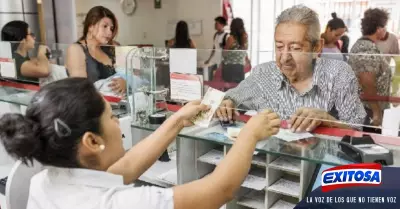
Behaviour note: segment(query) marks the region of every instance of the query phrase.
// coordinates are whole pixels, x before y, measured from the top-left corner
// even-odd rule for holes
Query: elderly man
[[[236,116],[234,109],[239,106],[254,110],[270,109],[280,115],[281,119],[289,120],[289,127],[295,132],[310,131],[320,125],[332,127],[349,128],[356,124],[363,124],[366,114],[358,95],[357,79],[353,71],[345,62],[334,60],[317,58],[323,43],[320,39],[320,24],[317,14],[312,10],[304,6],[295,6],[282,12],[277,19],[277,24],[275,30],[276,60],[256,66],[249,77],[242,82],[234,89],[228,91],[222,105],[217,111],[216,115],[221,120],[233,122]],[[337,120],[349,124],[337,123]]]

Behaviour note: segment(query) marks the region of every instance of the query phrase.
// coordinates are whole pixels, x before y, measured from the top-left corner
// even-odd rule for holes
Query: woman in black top
[[[114,65],[115,64],[114,39],[118,31],[118,24],[115,15],[107,8],[100,6],[96,6],[89,11],[85,19],[83,35],[77,43],[70,46],[67,51],[67,61],[66,66],[70,77],[86,77],[93,83],[99,80],[108,78],[116,73]],[[126,81],[122,78],[114,78],[110,86],[115,93],[124,93],[126,90]]]
[[[168,43],[168,47],[173,48],[196,48],[195,44],[192,39],[190,39],[188,26],[186,22],[184,21],[179,21],[177,24],[176,28],[175,35],[174,39],[169,40]]]
[[[31,30],[26,22],[22,21],[11,21],[5,25],[2,29],[1,34],[2,41],[12,42],[11,44],[12,48],[13,56],[16,65],[16,69],[17,79],[23,81],[27,81],[31,82],[38,83],[38,78],[45,77],[49,76],[49,61],[46,56],[47,46],[39,46],[39,49],[37,58],[31,58],[27,55],[29,51],[35,48],[35,37]]]

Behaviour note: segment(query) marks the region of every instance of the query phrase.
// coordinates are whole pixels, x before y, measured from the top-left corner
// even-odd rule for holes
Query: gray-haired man
[[[277,19],[277,24],[275,30],[275,37],[276,57],[275,61],[262,64],[257,66],[252,70],[252,74],[237,87],[228,91],[225,99],[216,114],[219,119],[233,122],[235,115],[233,108],[240,106],[253,110],[270,109],[280,115],[281,119],[289,120],[289,126],[294,132],[311,131],[319,125],[344,128],[353,127],[354,124],[363,124],[366,114],[357,92],[358,86],[357,79],[353,71],[345,62],[334,60],[316,58],[322,47],[322,42],[320,38],[320,25],[317,13],[305,6],[295,6],[282,12]],[[339,120],[350,125],[333,122]]]

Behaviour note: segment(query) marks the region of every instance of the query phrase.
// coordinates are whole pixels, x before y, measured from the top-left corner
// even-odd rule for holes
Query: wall
[[[54,7],[57,12],[56,15],[55,20],[55,24],[57,28],[57,42],[60,43],[71,43],[76,41],[77,39],[76,23],[76,19],[74,18],[70,18],[71,14],[75,14],[75,2],[73,1],[59,0],[53,0]]]
[[[28,23],[32,31],[37,37],[37,41],[40,41],[40,34],[39,21],[36,1],[28,0],[0,0],[0,30],[6,24],[11,21],[20,20],[24,21]]]
[[[215,17],[222,14],[222,4],[220,0],[176,0],[177,11],[176,18],[186,20],[202,20],[202,36],[194,36],[192,37],[196,44],[198,49],[212,49],[213,45],[213,36],[215,32],[214,25],[214,21]]]
[[[118,19],[120,27],[119,33],[117,39],[122,45],[135,44],[153,44],[162,47],[164,46],[164,41],[173,37],[167,35],[167,25],[169,21],[182,20],[202,20],[202,35],[192,37],[196,43],[198,48],[211,48],[214,31],[214,18],[221,13],[221,0],[162,0],[162,9],[154,9],[154,0],[137,0],[137,8],[135,12],[132,16],[128,16],[123,13],[120,7],[119,1],[115,0],[75,0],[76,8],[76,14],[82,18],[77,17],[78,25],[83,19],[82,14],[86,14],[91,7],[98,5],[105,6],[115,13]],[[79,27],[78,34],[83,30]]]

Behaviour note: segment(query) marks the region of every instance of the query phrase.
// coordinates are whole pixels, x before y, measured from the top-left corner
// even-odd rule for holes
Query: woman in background
[[[386,33],[386,28],[389,18],[389,14],[386,10],[377,8],[370,8],[364,12],[364,16],[361,21],[361,27],[362,37],[355,42],[351,49],[348,63],[357,76],[358,78],[360,89],[359,93],[368,96],[377,96],[377,95],[386,97],[390,96],[392,76],[391,69],[389,64],[376,45],[376,42],[382,39]],[[381,126],[382,124],[384,110],[390,108],[390,103],[386,101],[364,101],[364,106],[367,113],[366,125]],[[365,127],[362,131],[369,132],[380,133],[382,129],[378,128]]]
[[[23,81],[27,81],[37,83],[39,82],[39,78],[46,77],[50,74],[49,61],[47,57],[46,58],[47,47],[42,45],[39,46],[37,58],[29,58],[28,52],[35,48],[35,36],[32,32],[29,26],[26,22],[22,21],[11,21],[5,25],[2,29],[1,33],[1,37],[2,41],[12,42],[11,44],[12,48],[13,58],[15,60],[17,79]]]
[[[176,26],[175,37],[172,39],[168,41],[168,47],[171,48],[196,48],[196,46],[194,42],[190,37],[189,33],[188,24],[184,21],[179,21]]]
[[[190,102],[170,117],[155,131],[126,152],[122,145],[122,135],[119,125],[119,120],[113,115],[111,107],[96,90],[92,83],[83,78],[68,78],[51,83],[41,88],[39,92],[34,95],[25,115],[17,114],[5,114],[0,120],[0,138],[6,150],[9,154],[25,163],[36,160],[46,166],[45,169],[31,178],[30,191],[27,205],[27,209],[45,209],[49,208],[68,209],[74,208],[85,209],[103,208],[114,209],[218,209],[233,198],[247,175],[250,168],[253,155],[257,142],[277,133],[280,126],[280,121],[278,115],[270,111],[265,111],[251,118],[240,132],[229,152],[209,175],[201,179],[171,188],[145,187],[134,187],[130,185],[136,180],[152,165],[174,140],[184,127],[192,125],[191,121],[199,112],[208,110],[207,106],[201,105],[200,101]]]
[[[230,27],[230,36],[229,36],[225,47],[225,51],[223,52],[222,73],[222,77],[225,82],[230,82],[239,83],[244,79],[245,75],[244,70],[244,66],[246,62],[247,57],[248,41],[248,36],[245,30],[243,20],[239,18],[236,18],[232,20]]]
[[[114,39],[118,31],[118,23],[114,14],[107,8],[100,6],[96,6],[89,11],[85,19],[83,35],[76,44],[72,44],[67,51],[67,60],[66,65],[70,77],[83,77],[87,78],[94,83],[99,80],[108,78],[117,73],[114,66],[115,62],[115,54],[112,46],[115,42]],[[122,78],[113,78],[110,88],[116,93],[124,93],[126,90],[126,81]]]
[[[339,41],[341,37],[346,31],[346,26],[343,20],[337,17],[336,13],[332,13],[332,19],[328,23],[325,31],[321,36],[324,40],[324,45],[322,51],[321,57],[326,58],[339,60],[344,62],[345,58],[341,52]]]

